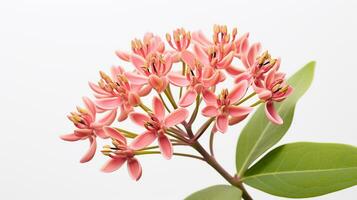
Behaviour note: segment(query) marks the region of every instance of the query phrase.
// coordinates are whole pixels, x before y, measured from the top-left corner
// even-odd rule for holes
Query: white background
[[[120,63],[113,53],[118,49],[129,50],[131,39],[142,36],[146,31],[152,31],[162,36],[175,28],[182,26],[191,30],[203,29],[209,35],[214,23],[226,24],[230,27],[237,26],[241,33],[250,32],[250,41],[261,41],[265,49],[283,59],[282,69],[290,74],[312,59],[317,61],[316,75],[312,87],[299,103],[292,127],[286,136],[280,143],[295,141],[308,141],[339,142],[357,145],[356,118],[356,90],[357,5],[356,1],[212,1],[158,1],[80,0],[38,0],[6,1],[2,0],[0,4],[0,85],[1,89],[0,132],[0,199],[88,199],[147,199],[180,200],[190,193],[204,187],[225,182],[219,175],[208,166],[198,161],[179,158],[167,161],[158,156],[140,157],[143,168],[143,178],[138,182],[131,181],[125,168],[111,174],[104,174],[98,171],[106,159],[102,156],[98,156],[89,164],[79,164],[78,160],[87,148],[87,142],[68,143],[60,140],[58,135],[71,132],[72,126],[65,116],[81,103],[80,96],[91,94],[87,86],[87,80],[98,81],[98,70],[108,70],[111,65]],[[218,135],[216,145],[218,158],[230,172],[234,172],[234,157],[235,145],[241,125],[224,135]],[[357,187],[315,199],[356,199]],[[255,199],[280,199],[261,192],[248,188]]]

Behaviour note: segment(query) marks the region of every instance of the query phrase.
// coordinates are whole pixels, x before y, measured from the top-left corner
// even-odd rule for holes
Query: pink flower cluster
[[[119,66],[112,67],[109,75],[101,71],[98,83],[88,82],[94,93],[94,99],[83,98],[85,108],[77,107],[77,112],[72,112],[68,117],[74,124],[76,128],[72,133],[60,137],[67,141],[89,140],[90,148],[80,162],[89,162],[95,154],[97,146],[96,138],[111,139],[112,145],[105,145],[102,153],[110,158],[101,170],[108,173],[119,169],[126,161],[129,173],[134,180],[138,180],[142,173],[141,165],[135,157],[140,155],[161,153],[164,158],[169,159],[174,155],[186,155],[179,153],[175,153],[173,149],[175,145],[193,145],[213,121],[212,133],[218,132],[225,133],[229,128],[245,119],[257,104],[264,103],[267,118],[273,123],[282,125],[283,121],[274,108],[274,102],[279,102],[285,99],[293,90],[285,81],[285,75],[279,71],[280,59],[272,58],[267,51],[260,53],[262,46],[258,43],[252,44],[248,42],[248,33],[239,37],[236,27],[229,33],[226,26],[214,25],[212,38],[208,39],[201,31],[191,33],[181,28],[166,36],[167,45],[160,37],[150,33],[145,34],[142,40],[134,39],[131,43],[131,52],[116,51],[116,55],[123,61],[125,67]],[[129,119],[142,128],[142,133],[138,134],[121,127],[121,123]],[[208,119],[194,135],[192,125],[199,114]],[[256,102],[250,105],[241,105],[254,97],[258,98]],[[147,100],[152,103],[150,108],[145,104]],[[118,128],[112,125],[117,118]],[[157,146],[150,146],[157,140]],[[102,119],[97,119],[97,115],[102,115]],[[131,143],[127,144],[127,139],[132,139]],[[251,95],[246,95],[250,91]]]

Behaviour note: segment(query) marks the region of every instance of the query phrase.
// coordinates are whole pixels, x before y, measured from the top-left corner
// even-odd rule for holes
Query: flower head
[[[222,90],[221,95],[217,96],[211,91],[207,90],[203,92],[203,98],[207,105],[202,111],[202,115],[208,117],[215,117],[215,127],[219,132],[226,133],[229,123],[229,117],[240,117],[245,116],[251,112],[252,108],[248,107],[240,106],[235,105],[245,94],[248,87],[247,81],[243,81],[238,84],[230,91],[226,89]]]
[[[103,130],[103,127],[112,124],[116,116],[116,110],[110,112],[104,117],[96,122],[96,108],[93,102],[87,97],[83,97],[83,101],[85,105],[85,108],[76,107],[78,112],[72,112],[68,117],[73,123],[76,127],[73,133],[61,136],[61,139],[72,142],[73,141],[83,140],[88,139],[90,143],[90,147],[86,154],[82,158],[80,161],[82,163],[90,161],[93,157],[95,153],[97,144],[96,143],[96,137],[98,136],[102,138],[106,138],[108,137]]]
[[[113,128],[109,127],[103,127],[106,134],[112,138],[112,143],[115,147],[105,146],[102,152],[103,154],[110,157],[110,160],[102,167],[101,171],[108,173],[118,170],[126,161],[129,174],[133,180],[139,180],[142,174],[142,169],[140,164],[135,157],[134,151],[130,145],[127,145],[126,139],[120,132]]]
[[[133,140],[132,147],[135,149],[141,149],[151,144],[154,140],[158,139],[160,150],[162,154],[166,159],[170,159],[173,155],[173,151],[171,142],[167,136],[166,133],[169,128],[181,123],[188,117],[189,112],[183,108],[179,108],[170,113],[169,115],[165,116],[165,110],[164,106],[159,98],[155,97],[153,99],[153,113],[150,113],[147,115],[140,113],[135,112],[130,114],[130,117],[134,123],[138,124],[138,125],[146,128],[146,131],[142,134],[138,136]]]

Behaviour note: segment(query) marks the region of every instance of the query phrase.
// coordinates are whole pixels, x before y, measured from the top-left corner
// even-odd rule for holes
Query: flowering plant
[[[99,83],[88,82],[94,93],[94,99],[83,97],[84,108],[78,106],[76,112],[72,112],[68,117],[76,127],[72,133],[60,136],[65,141],[89,140],[90,148],[80,161],[84,163],[90,161],[96,153],[98,139],[109,140],[112,144],[105,145],[101,151],[109,159],[102,168],[102,172],[114,172],[126,163],[130,177],[137,181],[142,177],[142,168],[138,158],[143,155],[160,154],[169,161],[174,155],[197,159],[205,162],[215,169],[230,184],[213,186],[189,195],[186,200],[205,199],[253,199],[245,188],[245,184],[274,195],[294,198],[313,197],[336,191],[357,184],[357,148],[341,144],[313,143],[301,142],[282,145],[267,153],[286,133],[292,122],[296,103],[309,87],[312,81],[315,62],[309,63],[287,80],[280,70],[281,59],[274,58],[266,51],[262,52],[260,43],[248,43],[248,34],[239,35],[236,28],[229,32],[226,26],[214,25],[212,38],[208,39],[201,31],[190,33],[183,29],[174,30],[172,34],[166,34],[167,45],[160,37],[150,33],[145,34],[142,40],[136,39],[131,42],[131,52],[117,51],[116,55],[125,63],[125,67],[119,66],[112,67],[109,75],[101,70]],[[241,132],[236,149],[236,173],[228,173],[214,156],[214,139],[216,134],[226,134],[251,114],[256,107],[257,109]],[[120,123],[129,119],[143,130],[138,133],[123,127]],[[196,150],[196,155],[175,151],[175,146],[182,146]],[[209,143],[205,149],[200,140],[203,134],[209,134]],[[205,122],[197,125],[198,117],[205,118]]]

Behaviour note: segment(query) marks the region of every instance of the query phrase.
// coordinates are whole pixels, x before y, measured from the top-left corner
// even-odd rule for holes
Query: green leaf
[[[326,143],[316,143],[301,142],[283,145],[270,152],[246,172],[246,176],[242,178],[243,182],[255,188],[274,195],[293,198],[302,198],[318,196],[350,187],[357,184],[357,148],[349,145]]]
[[[215,185],[196,192],[184,199],[187,200],[240,200],[241,198],[242,192],[237,188],[233,186],[227,185]]]
[[[261,105],[254,114],[242,131],[239,138],[236,151],[236,167],[239,177],[243,176],[248,167],[260,156],[280,140],[285,134],[291,125],[297,100],[308,90],[313,79],[314,70],[315,66],[315,62],[310,62],[292,76],[287,82],[294,88],[294,92],[287,99],[280,103],[275,104],[276,109],[284,121],[283,125],[275,125],[268,120],[265,114],[264,105]]]

